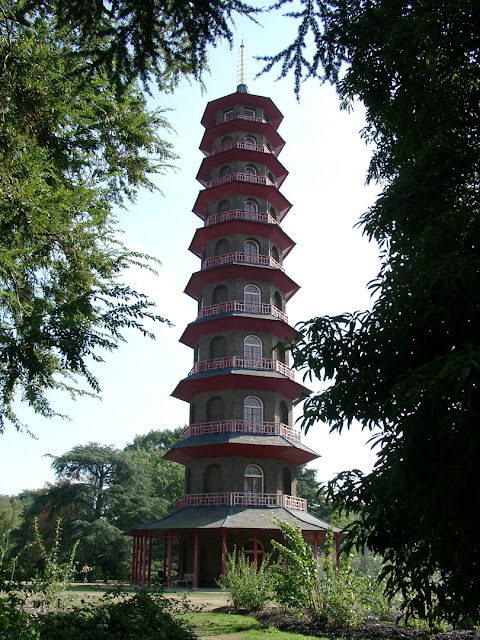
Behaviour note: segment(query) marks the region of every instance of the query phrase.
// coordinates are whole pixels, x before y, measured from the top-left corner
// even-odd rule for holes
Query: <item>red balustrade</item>
[[[264,315],[270,315],[280,319],[287,323],[288,323],[288,318],[285,313],[280,310],[272,304],[256,303],[249,303],[237,300],[230,301],[213,305],[202,307],[198,314],[197,319],[208,317],[220,314],[233,312],[259,314]]]
[[[307,510],[307,501],[304,499],[282,494],[272,494],[240,492],[224,492],[220,493],[185,494],[175,501],[175,510],[177,510],[188,507],[238,506],[263,507],[271,508],[276,507],[281,507],[305,511]]]
[[[200,361],[196,363],[189,372],[188,376],[199,373],[227,368],[241,368],[268,371],[272,371],[280,373],[293,380],[294,380],[294,372],[287,366],[278,360],[259,358],[253,358],[245,356],[229,356],[225,357]]]
[[[266,119],[262,118],[259,118],[251,116],[234,114],[225,114],[222,120],[217,121],[215,124],[216,125],[222,124],[223,122],[235,119],[245,120],[250,121],[263,123],[267,123]]]
[[[240,142],[234,142],[230,144],[219,147],[212,150],[210,155],[214,155],[234,149],[240,149],[251,150],[257,152],[275,154],[270,148],[265,145],[259,145],[238,141]]]
[[[208,217],[205,221],[205,226],[209,226],[221,223],[226,221],[237,220],[237,219],[278,225],[278,221],[270,214],[266,212],[250,211],[239,209],[235,209]]]
[[[182,432],[181,440],[194,436],[208,435],[220,433],[246,433],[268,435],[279,435],[300,443],[300,431],[282,423],[278,422],[268,422],[241,420],[232,420],[219,421],[191,424]]]
[[[256,265],[274,267],[272,268],[280,269],[282,272],[286,271],[280,263],[270,256],[262,254],[256,254],[241,252],[230,252],[232,253],[225,254],[204,260],[201,267],[202,270],[213,267],[234,262],[246,263]]]
[[[263,185],[271,186],[275,186],[275,183],[271,181],[268,177],[249,174],[245,173],[237,172],[209,181],[208,186],[209,188],[217,186],[234,181],[239,181]]]

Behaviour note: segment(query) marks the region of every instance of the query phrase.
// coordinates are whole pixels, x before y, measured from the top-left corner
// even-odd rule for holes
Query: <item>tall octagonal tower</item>
[[[185,494],[177,500],[174,513],[162,520],[137,527],[128,533],[133,536],[132,582],[143,584],[149,580],[152,539],[164,539],[164,562],[169,584],[175,579],[195,586],[212,584],[225,570],[226,551],[236,546],[258,563],[271,546],[272,538],[281,539],[273,518],[300,523],[304,536],[312,540],[316,554],[319,540],[323,542],[328,525],[308,514],[305,500],[296,496],[297,467],[319,457],[300,442],[300,433],[292,425],[292,404],[310,392],[295,380],[286,354],[277,344],[290,341],[296,335],[286,316],[286,304],[300,287],[285,272],[284,261],[294,244],[280,224],[292,206],[279,190],[288,173],[277,158],[285,143],[277,132],[283,117],[270,98],[250,94],[242,83],[236,92],[208,103],[201,121],[205,131],[200,147],[205,156],[196,177],[203,186],[193,208],[204,224],[195,233],[189,249],[201,260],[200,269],[192,275],[184,291],[198,302],[198,316],[184,331],[180,341],[193,349],[194,365],[172,394],[190,404],[190,420],[179,444],[164,456],[185,466]],[[178,568],[172,567],[172,544],[177,544]],[[340,530],[334,530],[338,542]]]

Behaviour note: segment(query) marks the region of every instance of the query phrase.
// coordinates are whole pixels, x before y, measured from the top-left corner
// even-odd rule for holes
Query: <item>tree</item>
[[[303,78],[310,76],[334,82],[345,109],[357,98],[365,104],[367,123],[362,136],[376,145],[367,177],[382,184],[383,192],[359,223],[369,238],[379,243],[382,263],[378,277],[370,286],[375,297],[372,310],[310,320],[300,327],[303,337],[293,348],[295,366],[332,383],[330,387],[306,401],[303,422],[307,429],[320,419],[339,432],[356,420],[373,432],[380,451],[374,471],[366,476],[357,471],[342,473],[330,486],[331,497],[357,518],[350,528],[352,539],[384,556],[384,569],[390,594],[401,590],[407,610],[432,619],[442,616],[453,622],[469,617],[472,622],[480,621],[478,605],[480,553],[476,531],[480,508],[474,496],[473,476],[480,453],[480,358],[479,155],[480,125],[479,40],[480,5],[473,0],[457,3],[436,1],[395,3],[384,0],[342,0],[331,2],[301,0],[299,36],[291,46],[267,60],[267,69],[281,62],[283,75],[293,68],[297,91]],[[309,30],[317,43],[312,58],[307,59],[304,47]]]
[[[332,506],[326,503],[324,487],[316,480],[317,470],[303,466],[298,469],[297,480],[297,496],[307,499],[307,508],[309,513],[322,520],[330,521],[332,514]]]
[[[112,445],[101,445],[97,443],[89,443],[85,445],[78,445],[68,452],[60,456],[49,456],[53,458],[52,466],[58,479],[66,480],[87,490],[90,497],[90,503],[92,519],[97,519],[103,517],[108,506],[107,492],[114,482],[117,475],[123,471],[128,464],[121,451],[117,449]]]
[[[22,519],[22,504],[16,496],[12,496],[0,495],[0,537],[12,530],[17,528],[20,524]]]
[[[74,46],[67,31],[55,31],[52,17],[35,12],[28,27],[12,18],[13,5],[7,4],[0,14],[0,159],[0,273],[1,293],[0,312],[0,432],[8,419],[19,428],[23,427],[12,409],[17,395],[45,416],[56,415],[45,394],[49,389],[66,389],[72,393],[86,393],[71,380],[80,375],[96,393],[100,386],[87,367],[87,359],[101,360],[101,349],[114,350],[123,339],[122,330],[133,327],[152,337],[144,320],[165,321],[153,311],[147,298],[120,281],[124,270],[133,265],[147,265],[148,257],[129,250],[119,241],[112,206],[134,198],[139,187],[154,188],[147,174],[165,171],[173,157],[171,146],[159,137],[158,130],[167,126],[161,112],[148,110],[141,92],[132,84],[119,95],[99,70],[86,79],[81,58],[74,56]]]

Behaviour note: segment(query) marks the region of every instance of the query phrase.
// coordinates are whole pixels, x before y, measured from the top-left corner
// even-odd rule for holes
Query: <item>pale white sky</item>
[[[100,379],[103,399],[53,397],[56,409],[69,415],[71,420],[40,418],[19,404],[18,412],[37,436],[36,440],[9,427],[0,438],[0,494],[15,494],[26,489],[35,489],[55,480],[45,453],[59,455],[77,445],[93,441],[123,447],[137,435],[153,429],[174,428],[188,423],[188,405],[170,396],[179,379],[185,377],[193,362],[192,350],[177,342],[184,328],[196,315],[196,303],[182,292],[192,272],[199,269],[199,259],[188,252],[189,243],[200,221],[191,211],[201,185],[194,180],[203,155],[198,149],[203,131],[200,121],[207,102],[235,91],[238,47],[243,36],[247,57],[247,83],[251,93],[270,96],[285,117],[278,131],[287,143],[279,158],[290,173],[281,191],[293,205],[282,226],[297,244],[284,263],[288,274],[302,287],[286,307],[291,325],[311,317],[368,308],[371,304],[366,285],[378,272],[378,250],[353,226],[373,201],[378,188],[365,186],[365,175],[371,151],[358,134],[365,123],[360,105],[351,113],[341,112],[335,90],[311,81],[303,85],[300,105],[293,96],[293,79],[276,82],[273,74],[254,79],[261,66],[253,56],[276,52],[295,36],[286,18],[266,16],[264,28],[240,19],[234,50],[225,45],[211,51],[211,74],[205,77],[206,91],[202,94],[199,85],[184,82],[172,96],[154,96],[153,105],[171,110],[167,115],[177,134],[166,134],[178,153],[177,169],[155,179],[163,194],[141,193],[137,203],[118,213],[124,241],[128,247],[157,256],[163,263],[158,278],[138,270],[129,274],[130,282],[157,302],[159,313],[169,318],[176,327],[154,326],[155,342],[130,332],[118,351],[104,354],[105,363],[91,367]],[[302,440],[322,456],[314,463],[320,480],[328,480],[340,471],[355,467],[369,472],[376,458],[366,443],[370,435],[357,429],[330,435],[327,425],[317,424]],[[308,386],[318,391],[320,382]]]

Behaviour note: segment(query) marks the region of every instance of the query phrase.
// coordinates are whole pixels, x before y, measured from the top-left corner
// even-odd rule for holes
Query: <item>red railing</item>
[[[224,222],[238,219],[243,220],[265,223],[274,224],[278,225],[278,221],[270,214],[266,212],[248,211],[241,209],[234,209],[208,217],[205,221],[205,226],[209,226]]]
[[[227,506],[276,507],[281,507],[305,511],[307,510],[307,502],[305,499],[287,495],[279,494],[257,494],[242,492],[224,492],[220,493],[186,494],[175,501],[175,510],[190,507]]]
[[[217,186],[234,181],[239,181],[263,185],[271,186],[275,186],[275,183],[271,181],[268,177],[260,176],[237,172],[209,181],[208,188]]]
[[[201,267],[201,270],[234,262],[238,262],[271,267],[279,269],[283,272],[285,271],[283,267],[280,263],[270,256],[262,254],[254,254],[242,252],[230,252],[232,253],[225,254],[204,260]]]
[[[265,153],[274,154],[272,150],[265,145],[261,145],[253,144],[239,141],[216,148],[212,150],[210,155],[214,155],[234,149],[242,149]]]
[[[263,123],[267,123],[267,121],[263,118],[257,118],[252,116],[233,114],[225,114],[225,115],[222,120],[217,121],[214,125],[218,125],[223,122],[235,119],[245,120],[250,121]]]
[[[244,313],[251,313],[265,315],[270,315],[280,319],[287,323],[288,323],[288,318],[285,313],[284,313],[272,304],[254,303],[249,303],[237,300],[230,301],[213,305],[202,307],[198,314],[197,319],[225,313],[235,312]]]
[[[294,380],[294,372],[286,365],[278,360],[259,358],[253,358],[245,356],[228,356],[226,357],[218,358],[196,362],[188,374],[188,376],[209,371],[213,371],[218,369],[233,368],[251,369],[265,371],[271,371],[280,373],[293,380]]]
[[[242,420],[224,420],[218,421],[193,424],[189,425],[182,433],[181,440],[194,436],[208,435],[220,433],[243,433],[267,435],[280,435],[296,442],[300,442],[300,431],[282,423],[278,422],[265,422]]]

